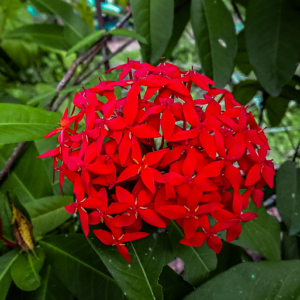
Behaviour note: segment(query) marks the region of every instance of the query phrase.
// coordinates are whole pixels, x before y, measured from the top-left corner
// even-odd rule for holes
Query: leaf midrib
[[[202,264],[207,272],[211,272],[210,271],[207,266],[206,266],[204,262],[194,248],[195,247],[190,247],[190,248],[195,254],[198,258],[199,260]],[[173,221],[171,221],[180,234],[180,235],[184,237],[184,235],[178,226],[177,223],[172,220]]]
[[[115,280],[105,274],[94,268],[88,264],[80,260],[74,256],[73,256],[59,248],[54,246],[54,245],[48,243],[44,241],[40,241],[41,244],[44,244],[49,247],[61,253],[75,261],[79,262],[82,265],[88,268],[102,276],[108,280],[109,280],[115,283]]]
[[[137,259],[143,274],[145,278],[146,282],[148,286],[152,296],[154,300],[156,300],[156,298],[153,292],[153,290],[151,286],[145,271],[143,266],[137,253],[132,242],[130,242],[131,245]]]
[[[6,273],[10,267],[17,258],[18,257],[18,253],[15,254],[15,255],[11,260],[3,271],[1,275],[0,273],[0,283],[1,281],[6,274]]]

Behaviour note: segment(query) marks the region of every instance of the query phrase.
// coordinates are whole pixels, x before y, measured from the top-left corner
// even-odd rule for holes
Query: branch
[[[80,64],[91,57],[94,57],[97,53],[106,43],[110,38],[112,36],[108,35],[104,35],[106,36],[101,37],[87,52],[80,56],[74,61],[69,69],[62,79],[58,84],[56,90],[56,94],[46,109],[51,109],[52,105],[53,106],[59,92],[65,87]],[[113,29],[119,28],[123,26],[131,16],[131,11],[129,11],[115,26]]]
[[[116,55],[118,54],[122,51],[135,40],[129,40],[120,47],[114,52],[112,53],[90,70],[84,77],[80,78],[79,77],[79,76],[76,77],[73,84],[71,85],[75,85],[79,84],[87,79],[90,75],[96,71],[107,61],[108,61]],[[62,96],[52,108],[51,110],[55,112],[56,112],[62,103],[68,98],[71,93],[71,92]]]
[[[243,25],[245,25],[245,21],[243,19],[239,10],[237,6],[234,2],[231,2],[231,3],[236,14]]]
[[[298,155],[300,148],[300,140],[295,150],[292,161],[295,162],[297,157],[298,157]]]
[[[6,173],[8,173],[12,165],[20,152],[24,146],[26,142],[20,142],[17,147],[13,150],[13,152],[7,161],[0,173],[0,181],[1,181]]]

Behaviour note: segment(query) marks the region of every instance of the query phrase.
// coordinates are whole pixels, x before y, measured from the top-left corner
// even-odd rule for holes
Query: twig
[[[231,2],[231,3],[236,14],[243,25],[245,25],[245,21],[243,19],[239,10],[237,6],[234,2]]]
[[[1,181],[6,173],[8,173],[12,165],[20,152],[24,146],[26,142],[20,142],[17,147],[13,150],[13,152],[7,161],[5,165],[1,171],[0,174],[0,181]]]
[[[298,155],[300,147],[300,140],[299,143],[298,143],[294,153],[292,161],[295,162],[297,157],[298,157]]]
[[[74,81],[73,85],[75,85],[79,84],[84,81],[93,73],[99,69],[105,62],[109,60],[126,48],[129,44],[130,44],[135,40],[129,40],[120,47],[114,52],[112,53],[90,70],[85,76],[81,78],[77,77],[76,78]],[[55,112],[56,112],[62,103],[68,98],[71,93],[71,92],[62,96],[52,108],[51,110]]]
[[[129,40],[120,47],[114,52],[108,55],[109,56],[105,59],[108,60],[109,60],[122,51],[129,45],[133,42],[135,41],[133,40]],[[100,68],[105,62],[104,60],[100,62],[95,66],[81,79],[79,83],[83,81],[88,78],[91,74]]]
[[[79,57],[74,61],[69,69],[57,86],[56,90],[56,94],[47,107],[49,110],[53,106],[58,94],[67,84],[71,78],[73,74],[79,65],[86,60],[89,59],[90,56],[94,57],[97,53],[105,44],[110,37],[109,35],[104,35],[106,36],[101,37],[88,51]],[[122,27],[131,16],[131,11],[130,11],[115,25],[114,29]]]

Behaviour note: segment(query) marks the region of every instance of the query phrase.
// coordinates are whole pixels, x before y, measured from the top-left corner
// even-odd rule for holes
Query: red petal
[[[109,232],[104,230],[98,229],[100,230],[95,230],[93,231],[96,236],[103,244],[108,245],[112,245],[114,242],[113,238],[112,240],[112,236],[111,232]]]
[[[242,222],[248,222],[254,219],[255,218],[256,218],[259,216],[255,213],[251,212],[245,212],[247,213],[243,213],[241,216],[242,218]]]
[[[208,214],[216,211],[221,209],[223,206],[223,205],[216,203],[212,203],[208,204],[204,204],[200,206],[196,213],[197,215],[200,214]]]
[[[134,206],[135,202],[134,196],[129,192],[125,189],[119,186],[117,186],[116,189],[116,194],[117,198],[120,203],[128,203],[133,206]]]
[[[271,189],[273,188],[273,184],[274,184],[273,180],[274,174],[273,169],[265,165],[262,168],[262,176],[265,181]]]
[[[75,201],[74,203],[72,203],[68,205],[65,206],[65,209],[68,213],[73,214],[76,212],[77,204]]]
[[[87,237],[89,232],[89,228],[88,215],[86,211],[85,211],[81,208],[79,208],[78,211],[81,223],[82,228],[85,235]]]
[[[195,148],[192,148],[189,152],[183,163],[182,168],[182,170],[183,174],[189,178],[193,176],[197,162],[197,158],[195,150]]]
[[[118,178],[117,183],[120,182],[121,182],[137,175],[140,167],[136,164],[133,164],[128,167],[122,172]]]
[[[94,162],[96,163],[86,165],[86,169],[91,172],[97,174],[102,175],[106,175],[111,173],[114,172],[114,169],[113,169],[109,166],[100,162]]]
[[[197,206],[203,194],[203,189],[200,185],[200,187],[197,187],[194,189],[192,191],[188,196],[187,201],[187,206],[193,211]]]
[[[156,130],[152,127],[146,124],[141,124],[143,125],[138,125],[131,128],[131,131],[136,137],[141,138],[156,138],[161,137],[161,136],[157,130]]]
[[[217,162],[213,162],[205,166],[197,175],[199,176],[210,177],[214,177],[219,176],[221,171],[223,168],[225,164],[225,162],[223,161],[219,161]]]
[[[125,260],[129,263],[130,263],[130,258],[127,248],[123,245],[116,245],[117,248],[119,252]]]
[[[162,115],[161,122],[161,127],[165,138],[168,142],[170,140],[174,130],[175,126],[175,119],[169,109],[165,109]]]
[[[195,247],[199,247],[205,242],[206,238],[206,234],[201,232],[197,232],[189,239],[185,238],[180,241],[180,243],[185,245]]]
[[[158,212],[164,216],[170,219],[177,219],[184,218],[189,215],[188,211],[182,206],[176,205],[167,205],[157,209]]]
[[[141,172],[141,176],[142,180],[145,185],[153,194],[155,193],[154,176],[152,171],[151,168],[148,167],[148,168],[142,170]]]
[[[125,233],[122,239],[121,238],[121,242],[126,242],[133,241],[144,238],[144,237],[149,236],[149,233],[141,232],[136,232],[132,233]]]
[[[219,237],[215,236],[212,237],[207,240],[207,242],[208,246],[215,252],[218,254],[219,254],[222,248],[222,241]]]
[[[128,156],[130,150],[132,146],[132,142],[129,136],[129,132],[126,131],[123,136],[122,140],[119,146],[119,152],[118,150],[119,156],[119,157],[121,165],[124,165]]]
[[[259,164],[255,164],[249,171],[246,178],[245,185],[248,186],[255,184],[260,178],[261,169],[261,165]]]
[[[134,212],[130,211],[131,212],[124,213],[120,216],[116,216],[115,219],[114,225],[117,227],[123,227],[128,226],[134,223],[136,219],[135,216]]]
[[[215,160],[216,158],[216,151],[217,153],[215,138],[212,136],[206,131],[202,130],[200,133],[200,141],[202,146],[206,152],[211,158]]]
[[[188,239],[192,237],[192,235],[194,235],[198,227],[198,220],[194,218],[185,218],[183,222],[183,227],[186,238]]]
[[[153,226],[161,228],[166,228],[166,224],[165,223],[153,210],[149,209],[139,209],[139,214],[142,219],[147,223]]]
[[[154,195],[147,189],[143,189],[138,195],[137,202],[139,207],[144,207],[151,203],[151,202],[153,199]]]
[[[183,105],[183,110],[184,116],[186,120],[192,127],[196,127],[200,125],[199,117],[198,116],[194,108],[186,104]]]
[[[147,153],[145,157],[145,163],[149,165],[150,166],[157,164],[169,150],[169,148],[168,148],[153,152],[151,152]]]
[[[226,238],[227,242],[231,242],[232,241],[238,237],[242,231],[241,225],[240,222],[237,222],[236,224],[228,229],[227,230]]]

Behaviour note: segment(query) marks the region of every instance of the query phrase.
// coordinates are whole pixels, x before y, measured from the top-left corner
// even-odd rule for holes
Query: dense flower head
[[[65,111],[58,128],[48,134],[46,138],[58,133],[58,147],[40,156],[40,158],[50,156],[54,158],[53,170],[59,171],[60,175],[59,179],[61,190],[65,175],[74,185],[75,202],[66,206],[67,213],[78,213],[84,233],[88,237],[90,225],[103,224],[103,229],[94,230],[95,234],[104,245],[114,245],[129,263],[130,259],[126,246],[126,242],[144,238],[149,234],[141,231],[144,223],[164,229],[173,219],[182,228],[185,236],[181,243],[188,246],[199,247],[206,241],[209,247],[217,253],[221,252],[222,242],[218,235],[222,231],[227,231],[226,238],[229,243],[237,238],[242,231],[241,222],[248,222],[258,216],[252,212],[243,212],[248,206],[250,197],[258,208],[263,200],[262,188],[266,185],[273,187],[274,165],[266,156],[269,149],[268,142],[263,130],[257,124],[251,112],[247,112],[245,107],[236,102],[229,91],[212,87],[215,83],[207,77],[192,70],[183,72],[175,65],[163,62],[156,67],[146,63],[128,60],[127,63],[107,71],[121,70],[118,81],[102,81],[97,85],[76,94],[73,100],[77,113]],[[192,84],[202,90],[204,95],[202,99],[193,99],[191,92]],[[115,95],[116,87],[122,87],[124,97],[118,100]]]

